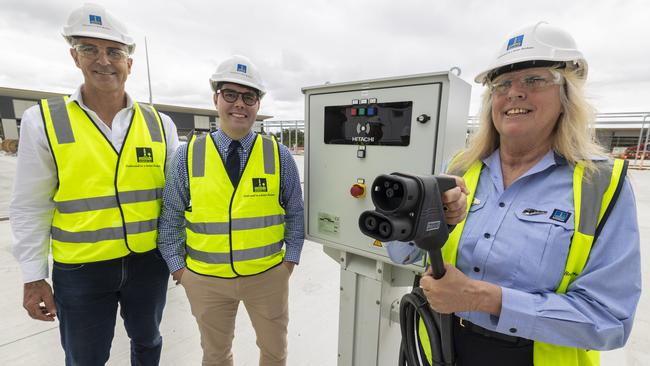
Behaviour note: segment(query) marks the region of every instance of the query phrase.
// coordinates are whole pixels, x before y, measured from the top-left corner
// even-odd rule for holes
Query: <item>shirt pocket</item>
[[[483,232],[482,225],[478,224],[481,220],[481,214],[486,203],[488,197],[483,197],[475,196],[473,201],[470,205],[466,223],[463,229],[462,237],[461,242],[467,242],[476,243],[480,234],[481,236]]]
[[[487,198],[485,197],[480,198],[482,197],[475,196],[472,203],[470,205],[469,212],[475,212],[483,208],[485,204]]]
[[[553,203],[544,204],[529,202],[524,202],[517,206],[515,214],[522,233],[520,258],[517,270],[517,276],[514,280],[514,284],[520,284],[522,288],[537,291],[554,291],[562,278],[574,229],[574,214],[573,207],[566,207]],[[559,220],[566,218],[566,222]]]

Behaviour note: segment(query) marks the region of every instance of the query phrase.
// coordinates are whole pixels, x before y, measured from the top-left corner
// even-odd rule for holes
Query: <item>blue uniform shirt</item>
[[[189,187],[187,167],[187,152],[188,144],[180,146],[177,150],[169,170],[166,175],[166,181],[163,193],[163,205],[159,221],[158,247],[171,272],[185,267],[185,221],[184,212],[190,206]],[[285,245],[286,251],[284,260],[298,264],[304,240],[304,210],[300,180],[298,170],[294,160],[286,146],[279,144],[279,150],[281,170],[280,193],[280,201],[285,209]],[[251,132],[240,140],[240,173],[242,173],[256,137],[255,133]],[[225,159],[228,148],[232,140],[220,130],[210,134],[216,144],[219,154]]]
[[[629,335],[641,290],[640,241],[635,202],[629,179],[625,181],[618,200],[592,249],[583,273],[568,287],[566,295],[554,293],[563,274],[574,228],[573,190],[572,185],[573,167],[562,158],[550,151],[533,167],[504,190],[499,150],[485,159],[475,194],[460,241],[456,267],[471,278],[496,284],[502,287],[502,309],[499,317],[479,312],[458,313],[459,316],[485,328],[507,334],[545,342],[587,349],[607,350],[623,346]],[[390,256],[396,263],[412,263],[421,256],[418,249],[400,242],[391,242],[386,244]],[[550,219],[555,209],[572,214],[566,223]]]

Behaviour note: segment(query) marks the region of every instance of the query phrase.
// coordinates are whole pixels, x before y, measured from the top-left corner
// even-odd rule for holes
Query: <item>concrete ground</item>
[[[306,241],[300,266],[296,267],[290,283],[289,366],[331,366],[337,363],[339,265],[323,253],[321,245]],[[22,284],[20,271],[10,251],[11,235],[8,221],[0,221],[0,272],[4,278],[0,291],[0,364],[5,365],[63,365],[64,357],[59,341],[57,324],[40,322],[30,319],[22,308]],[[161,327],[164,343],[161,365],[199,365],[202,358],[198,331],[182,287],[177,287],[170,280],[167,303]],[[644,291],[637,311],[635,325],[627,345],[622,349],[603,353],[602,366],[633,366],[650,365],[650,293]],[[650,252],[647,247],[650,243],[650,171],[631,170],[630,174],[636,193],[641,235],[643,273],[644,283],[650,283]],[[236,334],[233,348],[235,364],[239,366],[257,366],[258,354],[254,332],[243,306],[237,317]],[[7,215],[7,210],[15,168],[15,157],[0,156],[0,220]],[[119,320],[108,365],[129,365],[129,341]],[[297,163],[302,172],[303,156],[296,156]]]

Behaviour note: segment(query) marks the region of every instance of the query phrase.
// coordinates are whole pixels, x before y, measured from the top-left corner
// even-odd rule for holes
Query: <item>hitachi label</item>
[[[375,138],[373,137],[352,137],[352,139],[351,140],[355,142],[366,142],[364,143],[370,142],[374,142],[375,140]]]

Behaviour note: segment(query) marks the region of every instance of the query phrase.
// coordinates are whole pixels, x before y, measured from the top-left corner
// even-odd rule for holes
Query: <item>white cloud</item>
[[[304,109],[301,87],[322,84],[447,70],[455,65],[463,70],[462,78],[473,84],[470,113],[476,114],[481,87],[471,80],[489,61],[503,37],[524,25],[543,20],[562,27],[572,33],[590,64],[590,90],[597,108],[609,111],[650,111],[650,39],[649,4],[641,0],[608,2],[550,0],[542,2],[502,1],[444,1],[408,0],[401,2],[378,0],[253,1],[211,2],[196,0],[173,2],[115,0],[103,4],[127,25],[138,44],[127,89],[137,100],[148,100],[144,36],[148,39],[154,102],[212,108],[211,91],[207,81],[219,62],[234,53],[247,54],[259,67],[270,91],[262,104],[261,113],[273,115],[277,119],[303,119]],[[73,90],[83,79],[70,58],[60,33],[69,13],[83,3],[75,1],[3,1],[3,10],[0,14],[0,39],[4,53],[0,59],[0,82],[2,86],[62,92]]]

